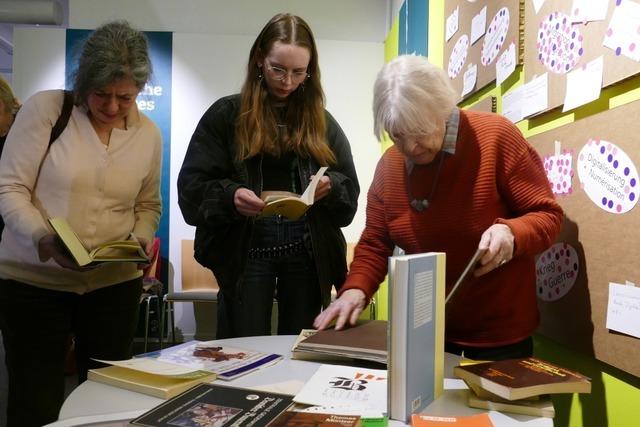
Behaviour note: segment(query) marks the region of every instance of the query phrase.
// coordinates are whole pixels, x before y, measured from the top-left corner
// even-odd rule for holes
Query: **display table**
[[[282,354],[284,359],[273,365],[248,374],[232,381],[221,381],[220,384],[241,387],[277,386],[279,384],[299,384],[300,387],[313,375],[319,364],[315,362],[295,360],[290,359],[291,354],[290,350],[295,340],[296,336],[260,336],[254,337],[228,339],[218,341],[224,346],[264,352]],[[86,381],[77,387],[66,399],[59,414],[59,419],[68,421],[51,424],[51,426],[78,425],[73,423],[75,418],[106,414],[125,413],[134,416],[162,403],[165,400],[92,381]],[[452,381],[452,370],[459,360],[458,356],[445,353],[445,390],[442,396],[428,406],[424,413],[441,416],[456,416],[471,415],[486,411],[468,407],[465,402],[468,390],[458,388],[459,381]],[[553,427],[552,419],[502,413],[491,411],[490,416],[495,426],[517,426],[525,424],[529,427]],[[390,420],[389,427],[400,427],[405,424]]]

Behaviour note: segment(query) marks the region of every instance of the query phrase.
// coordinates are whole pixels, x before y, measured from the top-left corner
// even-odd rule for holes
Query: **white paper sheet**
[[[523,93],[523,85],[518,87],[502,97],[502,114],[507,118],[514,123],[521,121],[524,117],[522,113]]]
[[[472,92],[476,84],[477,78],[477,64],[471,64],[467,69],[464,74],[463,79],[463,85],[462,96]]]
[[[570,15],[573,22],[581,22],[598,21],[606,19],[609,4],[609,0],[573,0],[573,2]]]
[[[604,37],[603,46],[613,49],[616,55],[624,55],[635,61],[640,61],[640,34],[637,30],[640,26],[640,4],[627,0],[620,0],[620,4],[616,5]]]
[[[470,43],[472,44],[485,34],[486,28],[486,20],[487,8],[485,5],[480,12],[475,16],[473,17],[472,21],[471,32],[471,36]]]
[[[446,20],[446,42],[457,32],[459,23],[458,19],[459,13],[459,7],[456,8],[452,13]]]
[[[588,103],[593,101],[599,98],[601,90],[603,78],[603,57],[601,56],[566,74],[566,90],[563,109],[564,112]]]
[[[545,1],[546,0],[532,0],[536,15],[538,13]]]
[[[496,62],[496,84],[499,85],[503,82],[515,71],[516,65],[516,48],[514,43],[511,43],[508,48],[498,58]]]
[[[613,330],[640,338],[640,287],[611,283],[609,285],[609,295],[607,309],[607,316],[606,325],[607,329]]]
[[[524,117],[529,116],[544,110],[548,107],[548,74],[546,73],[533,79],[528,83],[523,86],[523,102],[522,113]]]

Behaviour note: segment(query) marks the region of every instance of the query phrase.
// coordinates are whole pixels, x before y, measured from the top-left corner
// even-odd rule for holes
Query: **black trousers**
[[[452,343],[445,342],[445,351],[454,354],[461,355],[467,358],[475,360],[501,360],[515,358],[523,358],[533,356],[533,341],[530,336],[522,341],[507,345],[494,347],[476,347],[464,346]]]
[[[6,355],[9,384],[7,427],[20,427],[41,426],[56,420],[64,399],[64,366],[68,336],[73,333],[75,337],[79,382],[86,380],[87,370],[101,365],[89,358],[112,360],[131,358],[133,337],[136,328],[142,284],[141,278],[82,294],[44,289],[10,280],[0,280],[0,323]]]

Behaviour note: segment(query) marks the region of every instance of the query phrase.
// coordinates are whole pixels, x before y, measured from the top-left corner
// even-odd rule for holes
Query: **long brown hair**
[[[278,14],[267,23],[258,36],[250,51],[247,69],[247,75],[241,91],[240,113],[236,125],[237,156],[240,161],[261,153],[267,152],[277,156],[283,151],[293,150],[298,156],[306,158],[311,156],[321,165],[335,165],[336,159],[326,140],[326,124],[324,108],[324,94],[321,86],[317,50],[311,29],[302,18],[289,14]],[[279,116],[270,97],[258,63],[266,57],[276,41],[286,44],[292,44],[309,49],[310,59],[307,71],[310,76],[287,98],[284,117]],[[283,120],[286,127],[286,137],[282,139],[282,132],[278,132],[278,123]]]

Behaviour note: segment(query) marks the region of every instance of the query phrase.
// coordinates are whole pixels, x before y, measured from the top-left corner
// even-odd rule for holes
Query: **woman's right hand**
[[[68,254],[66,249],[56,234],[48,234],[40,239],[38,246],[39,257],[41,262],[45,262],[52,258],[59,265],[64,268],[79,271],[86,271],[95,267],[83,267],[79,266],[72,257]]]
[[[251,190],[241,186],[234,194],[234,204],[236,209],[241,215],[248,216],[255,216],[259,214],[265,206],[265,202],[261,199]]]

